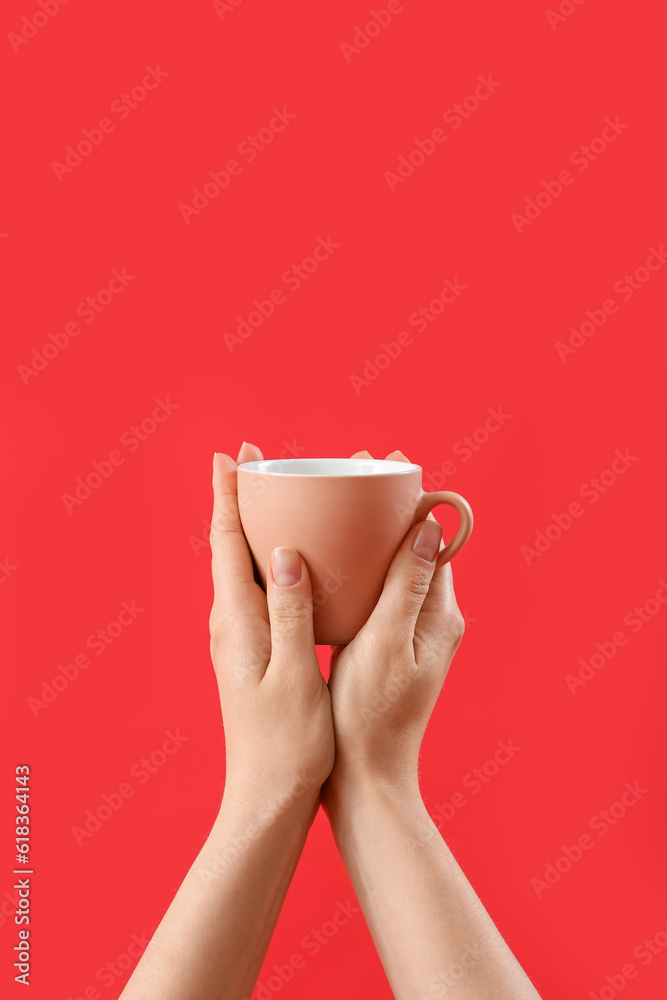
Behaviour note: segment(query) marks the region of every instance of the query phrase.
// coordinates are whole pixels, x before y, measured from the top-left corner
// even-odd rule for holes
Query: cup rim
[[[382,459],[350,458],[293,458],[289,459],[265,459],[248,462],[238,465],[239,470],[267,475],[277,475],[304,478],[357,478],[407,474],[416,471],[421,471],[421,466],[413,463]],[[338,466],[341,462],[373,466],[373,471],[368,473],[358,472],[339,472],[333,471],[333,466]],[[332,472],[306,471],[297,471],[315,463],[326,466],[332,467]],[[276,464],[294,467],[288,469],[264,468]]]

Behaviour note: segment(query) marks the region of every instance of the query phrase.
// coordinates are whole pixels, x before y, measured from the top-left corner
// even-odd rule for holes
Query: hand
[[[226,779],[222,804],[211,830],[123,992],[123,1000],[215,1000],[232,1000],[251,995],[319,801],[320,789],[334,762],[334,743],[329,692],[320,673],[313,638],[311,585],[304,561],[295,551],[282,549],[283,565],[268,566],[268,596],[254,580],[253,563],[241,526],[237,495],[237,465],[229,456],[217,454],[213,464],[214,507],[211,531],[212,564],[215,595],[210,617],[211,651],[221,698],[226,744]],[[257,447],[244,444],[238,457],[239,462],[263,458]]]
[[[329,813],[358,786],[369,780],[418,792],[418,758],[423,735],[453,657],[464,633],[464,620],[454,596],[451,566],[447,563],[435,572],[435,560],[442,545],[442,530],[433,516],[410,530],[390,566],[380,599],[367,622],[348,645],[333,647],[329,685],[333,709],[336,750],[335,766],[323,792],[323,801]],[[390,460],[409,461],[399,451],[386,456]],[[366,451],[352,457],[372,457]]]
[[[332,701],[336,747],[336,764],[322,791],[322,802],[328,814],[335,839],[396,1000],[442,994],[452,985],[457,997],[505,1000],[539,1000],[538,994],[512,954],[430,818],[418,787],[418,756],[425,728],[464,630],[464,621],[455,601],[450,564],[434,569],[442,534],[439,525],[430,518],[410,530],[391,563],[379,601],[364,626],[348,645],[334,647],[329,684]],[[406,460],[399,452],[388,455],[389,459]]]
[[[214,506],[211,531],[212,567],[215,596],[210,616],[211,652],[220,694],[226,745],[225,801],[254,806],[298,795],[311,806],[319,801],[320,788],[334,764],[334,741],[329,691],[319,669],[313,637],[311,583],[304,559],[292,549],[275,549],[267,574],[267,595],[254,578],[252,558],[241,527],[237,495],[237,465],[228,455],[216,454],[213,467]],[[239,463],[263,458],[259,448],[244,443],[237,458]]]

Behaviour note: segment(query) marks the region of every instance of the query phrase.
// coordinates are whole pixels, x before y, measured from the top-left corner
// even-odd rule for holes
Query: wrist
[[[410,815],[419,816],[425,809],[419,786],[417,773],[398,772],[391,774],[381,771],[358,770],[350,774],[339,773],[335,770],[322,788],[322,803],[334,830],[354,823],[357,817],[379,814],[399,815],[403,817]]]
[[[226,787],[220,807],[198,859],[199,877],[206,882],[227,877],[245,878],[244,873],[254,872],[253,878],[266,885],[284,877],[289,880],[300,855],[319,806],[319,789],[316,797],[310,794],[308,785],[304,784],[299,788],[293,787],[290,794],[268,793],[262,796],[238,795]]]
[[[304,771],[278,783],[266,784],[254,781],[248,776],[227,776],[222,801],[215,826],[256,827],[262,830],[279,826],[311,824],[318,809],[321,783]]]

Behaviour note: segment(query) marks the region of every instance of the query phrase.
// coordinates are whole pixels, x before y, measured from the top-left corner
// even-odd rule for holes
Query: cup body
[[[316,644],[348,643],[358,633],[377,603],[391,561],[411,525],[421,496],[421,466],[400,462],[358,459],[294,459],[244,463],[238,469],[239,508],[242,525],[264,587],[271,553],[276,546],[289,546],[300,552],[308,566],[313,590],[313,617]]]

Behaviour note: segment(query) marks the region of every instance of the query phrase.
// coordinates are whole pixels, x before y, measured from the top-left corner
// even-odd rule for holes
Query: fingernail
[[[422,524],[413,544],[413,552],[418,556],[427,561],[432,562],[438,552],[440,540],[442,536],[442,529],[439,523],[435,521],[427,521]]]
[[[237,467],[236,463],[232,457],[224,453],[214,453],[214,465],[215,463],[216,457],[220,462],[225,470],[226,471],[234,471]]]
[[[286,547],[280,547],[273,550],[271,558],[271,566],[274,580],[277,585],[281,587],[289,587],[299,582],[301,578],[301,561],[297,552],[293,549]]]

